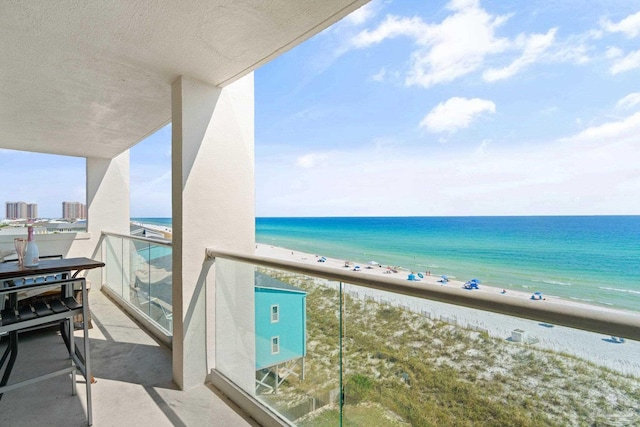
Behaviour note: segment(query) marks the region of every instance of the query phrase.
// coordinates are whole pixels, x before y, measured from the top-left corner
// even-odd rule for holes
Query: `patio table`
[[[86,388],[88,425],[92,425],[90,358],[88,329],[89,309],[86,279],[77,276],[81,271],[103,267],[105,263],[88,258],[42,259],[37,267],[29,268],[20,268],[16,262],[0,263],[0,303],[4,302],[0,318],[0,339],[7,334],[9,343],[0,360],[0,370],[3,374],[0,383],[0,399],[5,392],[51,378],[58,375],[71,374],[72,384],[72,395],[76,395],[76,373],[78,369],[85,378]],[[7,384],[18,353],[18,334],[29,329],[56,322],[61,323],[62,336],[69,352],[70,366],[65,368],[12,384]],[[60,288],[60,298],[45,302],[41,301],[18,305],[18,294],[24,292],[43,291]],[[84,348],[82,353],[74,344],[74,325],[72,319],[79,314],[83,315]],[[82,300],[80,304],[73,296],[73,284],[81,284]]]

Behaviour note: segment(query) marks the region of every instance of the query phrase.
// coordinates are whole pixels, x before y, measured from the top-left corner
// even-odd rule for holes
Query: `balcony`
[[[159,326],[171,347],[169,365],[163,369],[179,390],[191,390],[204,384],[216,362],[211,325],[217,313],[205,310],[205,292],[215,284],[203,255],[207,246],[220,245],[229,249],[248,251],[254,246],[254,89],[253,70],[332,25],[367,2],[363,0],[333,0],[325,2],[301,0],[278,2],[243,1],[239,2],[189,0],[156,8],[146,8],[137,3],[121,3],[106,9],[101,2],[61,5],[39,0],[27,5],[6,6],[0,18],[5,59],[0,66],[0,73],[9,85],[0,95],[0,117],[3,133],[0,149],[79,157],[85,161],[85,181],[73,183],[86,191],[87,232],[66,235],[38,237],[42,255],[102,258],[102,231],[129,235],[130,201],[130,148],[172,122],[172,204],[173,232],[171,293],[172,311],[139,288],[135,289],[138,309],[145,305],[156,324],[155,311],[159,309],[165,320]],[[92,295],[99,295],[99,289],[111,272],[91,272],[86,275],[93,285]],[[52,173],[41,174],[36,185],[42,188],[59,184]],[[13,244],[0,238],[0,249],[10,249]],[[133,289],[127,287],[121,298],[127,302]]]
[[[533,425],[578,425],[588,422],[615,422],[625,426],[638,422],[636,404],[640,391],[640,315],[603,316],[598,310],[561,311],[551,307],[507,299],[497,304],[455,289],[422,287],[399,279],[377,277],[301,263],[210,249],[206,252],[216,275],[214,306],[216,363],[207,383],[182,391],[172,380],[171,330],[165,321],[172,308],[163,291],[164,280],[140,281],[154,264],[153,259],[164,259],[172,249],[168,243],[107,233],[103,236],[100,255],[105,262],[103,291],[94,288],[90,294],[92,317],[91,338],[93,373],[98,382],[93,386],[94,425],[135,425],[149,421],[159,425],[261,425],[293,424],[303,426],[338,425],[340,421],[369,426],[374,419],[386,418],[390,425],[450,424],[463,421],[479,426],[491,422],[528,425],[524,420],[534,420]],[[83,425],[86,421],[83,387],[71,397],[69,377],[60,377],[6,393],[1,402],[0,424],[21,418],[27,426],[46,418],[50,424]],[[64,361],[66,354],[56,329],[21,335],[20,355],[11,381],[33,374],[41,366],[51,367],[49,360]],[[234,294],[240,287],[251,291],[252,298],[237,299]],[[38,350],[43,344],[55,350],[48,355]],[[144,292],[147,299],[142,302],[134,297]],[[153,310],[148,303],[159,298]],[[167,280],[166,273],[155,277]]]
[[[202,385],[182,392],[172,380],[171,349],[154,338],[99,290],[94,288],[90,293],[92,328],[90,332],[93,373],[97,382],[92,386],[94,426],[117,425],[125,426],[142,425],[163,425],[186,426],[196,425],[249,426],[257,425],[226,397],[209,385]],[[82,376],[79,377],[78,396],[71,396],[71,382],[68,376],[60,376],[5,393],[1,400],[0,425],[55,425],[86,426],[86,403]],[[32,377],[42,365],[48,372],[57,363],[63,362],[67,356],[65,347],[56,327],[20,335],[19,355],[10,382]],[[77,334],[77,340],[82,342],[82,334]]]
[[[101,2],[88,2],[79,8],[40,0],[6,7],[0,19],[5,56],[0,71],[8,85],[0,95],[3,136],[0,148],[86,158],[87,231],[76,235],[38,236],[42,255],[86,256],[106,261],[103,272],[90,272],[93,325],[91,333],[95,385],[93,400],[95,425],[254,425],[251,419],[262,425],[337,425],[342,419],[363,426],[380,420],[389,425],[497,424],[511,415],[514,424],[637,424],[640,323],[635,316],[608,317],[593,311],[566,312],[509,301],[472,300],[454,292],[421,289],[391,280],[377,280],[254,256],[254,137],[253,70],[346,16],[367,0],[206,2],[190,0],[142,10],[137,2],[124,2],[105,8]],[[172,237],[170,290],[154,288],[157,283],[169,284],[143,255],[144,248],[108,236],[129,234],[130,182],[129,148],[172,121]],[[0,402],[0,424],[85,425],[83,392],[70,397],[67,378],[61,377],[6,394]],[[56,331],[24,334],[15,379],[39,369],[41,340],[60,347]],[[484,322],[487,311],[509,316],[495,319],[508,333],[492,331]],[[547,327],[566,339],[546,341],[541,332]],[[290,319],[303,328],[273,333]],[[286,302],[268,302],[269,293],[290,295]],[[55,185],[50,176],[42,176],[43,185]],[[570,346],[576,336],[588,345]],[[141,240],[150,252],[156,243]],[[290,317],[294,306],[306,307]],[[438,419],[426,419],[425,408]],[[592,352],[604,345],[609,353]]]

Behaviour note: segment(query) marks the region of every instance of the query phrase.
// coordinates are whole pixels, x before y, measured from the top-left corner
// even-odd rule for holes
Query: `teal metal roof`
[[[306,294],[307,292],[301,289],[296,287],[280,281],[269,276],[263,273],[255,272],[255,287],[264,288],[274,289],[286,291]]]

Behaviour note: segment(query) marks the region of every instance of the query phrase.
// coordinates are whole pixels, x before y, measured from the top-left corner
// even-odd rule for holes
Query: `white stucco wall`
[[[205,260],[205,248],[214,247],[252,253],[255,243],[254,172],[254,106],[253,73],[221,89],[182,76],[172,86],[172,206],[173,228],[173,304],[174,308],[173,379],[183,389],[204,383],[209,368],[216,366],[215,345],[222,337],[216,336],[215,320],[216,290],[213,263]],[[233,291],[232,299],[253,307],[253,283],[249,284]],[[253,332],[253,313],[242,326]],[[248,361],[249,370],[243,374],[252,378],[253,369]],[[254,350],[242,346],[244,352],[249,353]]]
[[[100,248],[101,231],[108,231],[128,235],[129,231],[130,199],[130,159],[129,150],[112,159],[94,158],[87,158],[86,163],[87,225],[87,232],[90,238],[86,240],[75,240],[67,257],[86,256],[96,259],[102,259]],[[87,272],[87,278],[92,282],[92,287],[101,283],[103,271],[99,270]]]

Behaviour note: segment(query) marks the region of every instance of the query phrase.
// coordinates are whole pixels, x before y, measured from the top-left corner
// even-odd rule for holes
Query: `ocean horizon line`
[[[511,215],[507,214],[503,215],[498,214],[494,215],[352,215],[332,215],[310,216],[256,216],[255,219],[266,219],[307,218],[311,219],[330,218],[520,218],[573,217],[640,217],[640,214],[547,214],[525,215]],[[131,217],[130,220],[159,218],[157,219],[171,219],[171,216],[138,216],[136,217]]]

